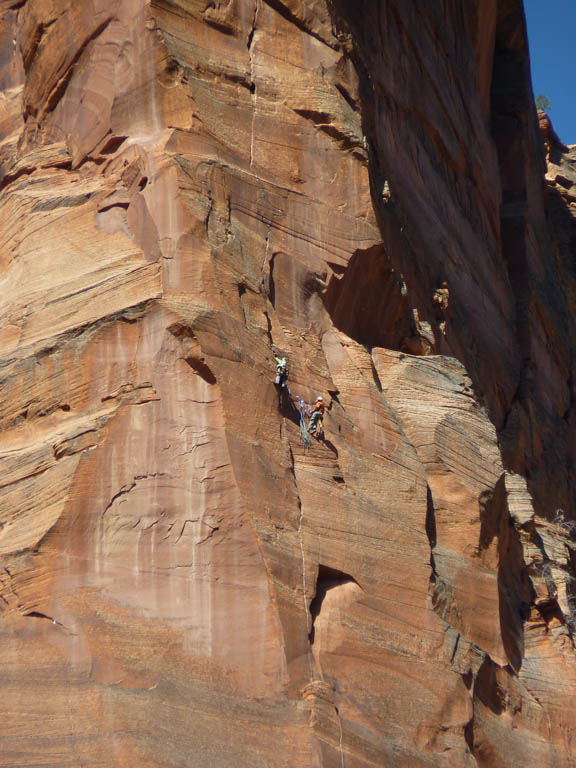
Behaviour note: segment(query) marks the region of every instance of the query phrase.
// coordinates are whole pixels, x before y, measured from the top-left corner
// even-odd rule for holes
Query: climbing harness
[[[304,415],[303,410],[304,404],[300,397],[297,394],[297,399],[299,408],[300,418],[300,435],[305,447],[305,452],[309,449],[311,445],[311,439],[306,427],[304,419]]]
[[[319,416],[313,423],[312,419],[309,425],[309,434],[312,434],[318,440],[324,440],[324,434],[323,417]],[[311,429],[310,427],[311,423]]]

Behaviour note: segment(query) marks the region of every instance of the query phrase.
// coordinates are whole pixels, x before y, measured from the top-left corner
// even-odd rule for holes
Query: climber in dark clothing
[[[275,357],[276,363],[276,375],[275,384],[282,388],[284,387],[288,378],[288,371],[287,362],[285,357]]]

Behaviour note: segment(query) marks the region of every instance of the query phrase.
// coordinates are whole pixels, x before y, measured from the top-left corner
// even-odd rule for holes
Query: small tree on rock
[[[551,103],[549,98],[545,94],[541,94],[537,96],[535,101],[537,108],[547,112],[551,110]]]

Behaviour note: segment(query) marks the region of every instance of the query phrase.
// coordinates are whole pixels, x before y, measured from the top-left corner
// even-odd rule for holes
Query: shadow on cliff
[[[576,480],[567,425],[576,423],[575,394],[563,423],[550,406],[550,383],[543,372],[553,365],[558,369],[556,390],[575,387],[570,375],[576,343],[576,326],[571,308],[576,293],[573,267],[576,239],[570,235],[564,267],[556,263],[555,246],[538,220],[545,207],[543,190],[544,154],[533,101],[521,3],[505,1],[498,8],[492,57],[493,63],[486,93],[489,103],[489,136],[499,169],[501,205],[499,220],[494,219],[495,245],[501,249],[492,273],[502,293],[510,295],[504,307],[495,291],[487,314],[469,312],[476,294],[467,295],[460,262],[439,240],[443,231],[450,238],[450,222],[427,235],[418,218],[418,200],[395,198],[394,178],[388,179],[395,143],[402,140],[387,115],[387,111],[416,109],[419,100],[415,82],[401,106],[382,87],[382,34],[374,8],[367,0],[329,0],[334,27],[341,31],[359,78],[359,107],[367,143],[372,202],[385,246],[354,253],[345,272],[332,276],[324,300],[335,325],[360,343],[399,350],[404,336],[411,336],[411,308],[417,306],[421,321],[429,323],[435,334],[435,353],[452,355],[462,362],[473,382],[475,394],[487,409],[499,435],[504,467],[526,477],[538,513],[546,517],[549,511],[561,506],[571,519],[576,513],[574,495],[569,492]],[[449,165],[450,157],[426,127],[415,134],[421,151],[436,166]],[[446,280],[451,290],[449,323],[444,335],[431,301],[439,282]],[[487,329],[502,327],[505,312],[511,339],[501,345]],[[537,340],[544,337],[554,350],[544,353]],[[551,146],[551,159],[559,161],[561,147]],[[403,168],[403,173],[417,172],[420,166]],[[414,111],[413,124],[426,117]],[[536,265],[534,238],[540,240]],[[457,189],[460,178],[456,170],[452,176]],[[457,232],[451,244],[458,249]]]
[[[496,569],[498,593],[498,622],[503,649],[511,670],[517,673],[521,669],[524,652],[524,625],[530,615],[530,606],[534,600],[534,592],[523,555],[523,547],[509,513],[505,483],[503,474],[493,489],[484,491],[478,498],[481,523],[477,548],[477,558],[490,570]],[[439,616],[450,623],[449,617],[457,597],[452,585],[437,572],[434,554],[437,542],[436,515],[431,491],[428,487],[426,530],[430,546],[431,558],[430,590],[434,607]]]
[[[207,384],[212,385],[216,384],[217,380],[213,372],[205,361],[201,346],[191,327],[181,322],[177,322],[170,325],[168,328],[169,333],[180,343],[180,349],[178,355],[192,370],[196,374],[202,378]]]
[[[310,613],[312,622],[309,634],[310,645],[313,646],[315,641],[316,629],[317,623],[328,595],[331,590],[340,592],[346,589],[346,585],[353,585],[358,589],[353,592],[362,592],[356,580],[351,576],[341,571],[320,564],[318,572],[315,595],[310,605]],[[350,600],[344,600],[343,603],[347,604]]]
[[[480,559],[488,554],[490,560],[495,554],[497,558],[497,574],[499,617],[500,632],[505,652],[511,667],[516,673],[520,670],[524,653],[524,623],[529,618],[530,606],[534,598],[534,592],[524,560],[523,547],[509,512],[504,474],[498,481],[493,491],[486,491],[480,496],[479,501],[481,526],[478,545],[478,552]],[[493,554],[488,553],[490,549],[497,551]]]
[[[325,306],[335,326],[359,343],[372,347],[376,346],[399,350],[403,340],[411,333],[410,310],[402,280],[391,267],[386,257],[383,245],[377,245],[367,249],[355,251],[346,268],[332,266],[334,271],[324,296]]]

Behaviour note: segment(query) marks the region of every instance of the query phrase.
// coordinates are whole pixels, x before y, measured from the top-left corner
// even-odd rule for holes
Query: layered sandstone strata
[[[3,766],[305,767],[574,765],[573,692],[576,681],[573,610],[575,443],[573,153],[548,134],[549,180],[531,92],[522,8],[519,0],[328,2],[280,0],[0,0],[0,230],[1,244],[0,621]],[[329,402],[324,439],[305,450],[294,396],[310,403],[320,393]],[[289,357],[290,393],[274,389],[274,353]]]

